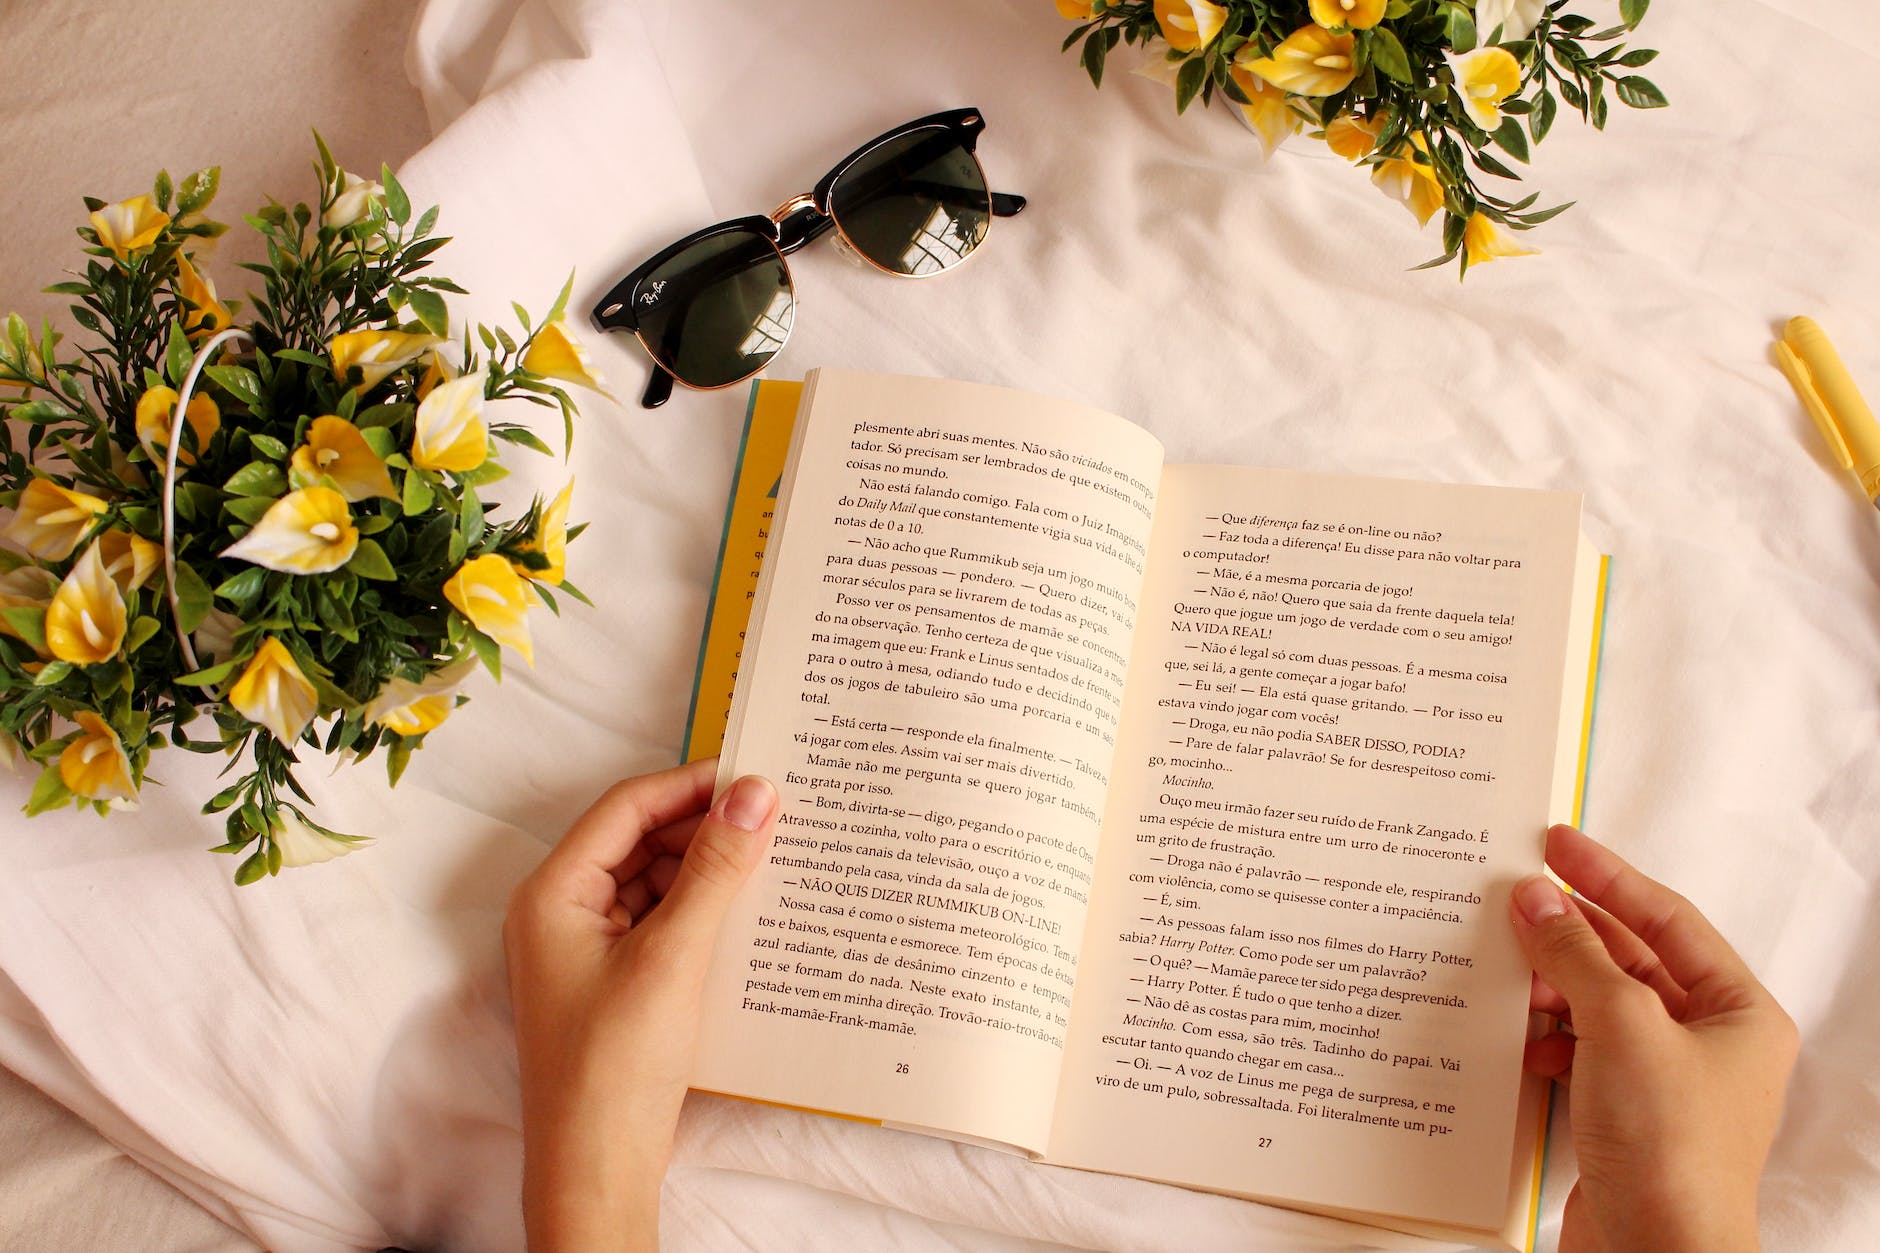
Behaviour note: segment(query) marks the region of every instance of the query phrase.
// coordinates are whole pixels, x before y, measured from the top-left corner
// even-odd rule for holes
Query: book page
[[[818,370],[808,382],[726,735],[720,782],[757,772],[777,782],[784,802],[774,851],[731,912],[707,985],[702,1052],[694,1087],[1042,1149],[1048,1133],[1160,470],[1160,445],[1137,427],[1078,405],[968,384]]]
[[[1501,1226],[1508,1204],[1529,977],[1506,917],[1511,884],[1540,867],[1552,788],[1580,507],[1574,495],[1212,467],[1171,466],[1165,473],[1050,1160],[1280,1201],[1490,1229]]]

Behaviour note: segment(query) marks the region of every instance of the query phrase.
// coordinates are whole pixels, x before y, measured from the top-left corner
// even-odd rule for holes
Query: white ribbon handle
[[[167,442],[162,497],[162,535],[167,597],[177,638],[190,672],[201,667],[181,620],[179,595],[176,582],[176,558],[174,536],[174,498],[180,441],[188,404],[201,374],[213,354],[224,342],[237,338],[253,343],[252,336],[237,328],[229,328],[213,336],[196,353],[180,386]]]

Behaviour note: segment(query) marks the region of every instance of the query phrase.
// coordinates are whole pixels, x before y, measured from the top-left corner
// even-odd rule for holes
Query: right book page
[[[1508,1209],[1530,976],[1506,920],[1512,883],[1540,869],[1556,774],[1579,541],[1580,498],[1571,494],[1209,466],[1167,466],[1162,482],[1048,1159],[1285,1203],[1486,1230],[1501,1229]]]

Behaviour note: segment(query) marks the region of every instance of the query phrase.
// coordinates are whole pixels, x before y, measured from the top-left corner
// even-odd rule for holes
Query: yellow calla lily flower
[[[602,380],[589,364],[584,347],[567,329],[564,321],[557,319],[538,328],[521,360],[524,368],[542,376],[575,384],[606,394]]]
[[[266,728],[284,744],[293,744],[313,720],[318,708],[317,692],[284,645],[272,636],[265,638],[228,694],[227,703],[249,720]]]
[[[66,576],[47,609],[45,632],[48,649],[56,659],[79,665],[99,664],[115,656],[121,646],[127,626],[126,603],[102,560],[100,541],[93,541]]]
[[[456,377],[459,373],[452,364],[439,350],[433,349],[428,355],[427,364],[414,389],[415,397],[422,402],[436,387]]]
[[[1385,159],[1372,167],[1372,182],[1389,195],[1405,204],[1422,225],[1426,225],[1432,216],[1443,207],[1445,196],[1443,187],[1432,166],[1404,156]],[[1411,143],[1419,153],[1427,151],[1423,137],[1418,135],[1412,137]]]
[[[309,424],[306,443],[293,452],[290,466],[296,486],[320,485],[325,478],[351,503],[374,497],[397,498],[386,464],[372,449],[356,426],[337,416],[328,415],[316,418]]]
[[[129,760],[114,729],[97,714],[86,710],[79,710],[73,716],[84,733],[62,750],[59,763],[60,776],[67,789],[89,801],[134,800],[137,791]]]
[[[114,529],[102,533],[95,542],[106,572],[127,600],[131,593],[142,587],[162,564],[163,551],[160,545],[128,531]]]
[[[133,252],[151,245],[171,219],[168,215],[157,208],[150,196],[144,195],[106,206],[91,213],[89,219],[101,246],[108,248],[121,262]]]
[[[1301,128],[1302,120],[1283,91],[1241,66],[1236,66],[1229,70],[1235,82],[1248,98],[1248,102],[1238,106],[1246,120],[1261,140],[1266,156],[1270,157],[1284,141]]]
[[[535,599],[527,583],[503,557],[492,553],[465,562],[444,586],[445,598],[478,630],[499,643],[517,651],[532,668],[532,644],[525,613]]]
[[[344,381],[350,368],[358,366],[363,379],[355,390],[367,390],[445,341],[439,337],[398,331],[369,330],[344,333],[335,337],[329,346],[335,376]]]
[[[1376,26],[1383,18],[1388,0],[1310,0],[1310,13],[1316,25],[1328,29],[1369,29]]]
[[[167,385],[147,389],[139,399],[135,414],[136,432],[140,443],[160,469],[166,458],[167,443],[179,394]],[[184,416],[185,422],[193,434],[197,451],[204,449],[220,425],[219,409],[209,395],[199,392],[192,396]],[[178,450],[178,466],[190,466],[196,462],[196,454],[186,445]]]
[[[1522,247],[1512,242],[1511,236],[1502,234],[1491,219],[1478,210],[1469,219],[1465,226],[1463,244],[1467,263],[1472,266],[1497,259],[1538,254],[1538,250]]]
[[[420,403],[415,417],[411,459],[414,465],[430,470],[464,472],[475,469],[488,457],[488,430],[483,417],[484,379],[479,374],[454,379],[438,386]]]
[[[1153,12],[1162,36],[1171,48],[1177,51],[1190,51],[1210,45],[1219,34],[1228,16],[1226,8],[1209,0],[1154,0]]]
[[[373,842],[370,837],[343,834],[318,827],[301,819],[291,811],[283,810],[271,822],[271,834],[274,844],[281,852],[281,864],[286,867],[301,867],[326,861],[344,855]]]
[[[239,558],[266,568],[296,574],[316,574],[337,569],[351,559],[360,539],[344,496],[331,488],[316,485],[292,491],[274,503],[247,534],[223,551],[223,556]]]
[[[322,214],[322,226],[342,228],[354,225],[370,216],[375,204],[383,204],[385,187],[375,180],[364,179],[343,169],[339,174],[337,193],[333,202]]]
[[[1500,33],[1495,42],[1504,43],[1525,39],[1534,29],[1549,0],[1475,0],[1474,22],[1481,38],[1486,41],[1494,37],[1498,28]]]
[[[61,486],[47,479],[36,478],[24,489],[13,518],[5,525],[4,534],[22,545],[31,556],[43,561],[61,561],[68,557],[92,526],[96,517],[109,507],[102,499]]]
[[[1329,32],[1316,24],[1301,27],[1279,44],[1270,57],[1259,57],[1257,45],[1248,44],[1235,54],[1235,63],[1285,91],[1298,95],[1316,97],[1333,95],[1349,86],[1356,76],[1355,41],[1353,34]]]
[[[437,671],[416,682],[400,678],[389,679],[364,710],[365,721],[385,727],[398,735],[410,737],[425,734],[443,722],[455,706],[455,694],[460,684],[476,666],[475,657],[466,657]]]
[[[182,318],[184,331],[191,340],[199,340],[228,327],[232,321],[232,313],[227,305],[219,301],[213,280],[198,273],[187,257],[179,255],[177,259],[177,293],[188,307]]]
[[[548,563],[544,569],[534,570],[517,564],[517,572],[528,578],[554,586],[560,585],[566,576],[567,522],[573,484],[572,478],[554,499],[542,510],[535,533],[521,546],[524,550],[541,553]]]
[[[1459,56],[1449,54],[1446,58],[1454,76],[1456,93],[1470,119],[1485,131],[1494,131],[1502,122],[1501,104],[1519,90],[1521,79],[1520,65],[1514,56],[1501,47],[1484,47]]]
[[[13,608],[45,608],[49,606],[61,583],[57,575],[42,567],[34,565],[24,565],[0,575],[0,609]],[[0,634],[23,640],[23,636],[8,624],[4,618],[0,618]],[[41,650],[35,649],[42,656],[48,655]]]
[[[1097,16],[1095,0],[1055,0],[1055,5],[1060,16],[1070,20],[1088,20]]]
[[[1368,155],[1374,148],[1384,123],[1382,115],[1364,119],[1345,113],[1325,126],[1325,141],[1333,152],[1349,161],[1357,161]]]

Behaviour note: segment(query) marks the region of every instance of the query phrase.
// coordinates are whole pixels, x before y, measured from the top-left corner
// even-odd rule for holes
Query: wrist
[[[631,1165],[611,1171],[596,1168],[593,1162],[576,1162],[571,1169],[563,1161],[524,1160],[523,1202],[528,1253],[652,1253],[658,1248],[659,1172]]]

